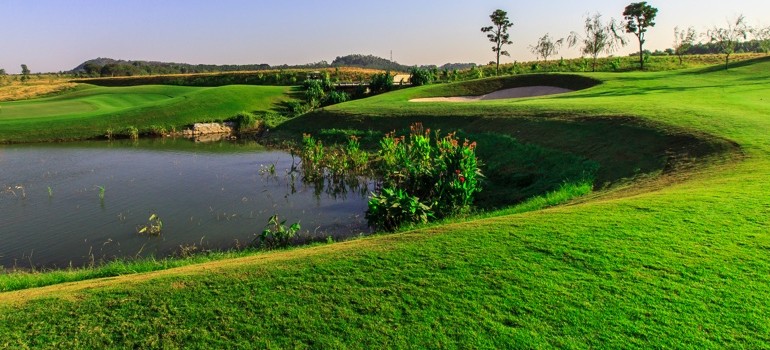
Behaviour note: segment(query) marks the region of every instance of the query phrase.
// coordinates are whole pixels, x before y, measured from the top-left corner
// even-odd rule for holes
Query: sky
[[[535,59],[528,48],[547,32],[557,38],[566,37],[572,31],[581,31],[585,16],[598,12],[606,18],[621,18],[623,10],[630,0],[553,0],[549,1],[451,0],[90,0],[0,0],[1,27],[0,44],[0,67],[11,73],[19,73],[21,64],[27,64],[32,72],[53,72],[70,70],[86,60],[99,57],[130,60],[145,60],[202,64],[300,64],[332,60],[336,57],[351,54],[370,54],[393,59],[401,64],[414,65],[466,62],[484,64],[496,58],[481,28],[491,24],[489,16],[496,8],[505,10],[515,25],[510,31],[513,44],[507,47],[512,56],[500,58],[502,63]],[[770,0],[649,0],[649,4],[659,9],[656,26],[649,31],[645,50],[665,49],[672,45],[674,27],[694,27],[700,32],[712,26],[725,26],[728,21],[743,13],[751,26],[770,26]],[[614,54],[623,55],[638,51],[636,38],[628,33],[629,45]],[[563,48],[558,55],[567,58],[581,56],[576,48]]]

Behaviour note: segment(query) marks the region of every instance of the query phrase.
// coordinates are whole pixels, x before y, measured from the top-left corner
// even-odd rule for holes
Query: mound
[[[479,96],[438,97],[411,99],[410,102],[469,102],[491,100],[533,97],[551,95],[565,93],[575,91],[573,90],[559,87],[549,86],[531,86],[529,87],[519,87],[500,90],[487,94]]]

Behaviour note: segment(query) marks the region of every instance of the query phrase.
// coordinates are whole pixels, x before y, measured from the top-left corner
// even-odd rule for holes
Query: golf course
[[[394,233],[280,250],[227,254],[142,269],[140,261],[117,270],[26,272],[0,274],[0,348],[348,348],[766,348],[770,342],[770,72],[770,58],[760,58],[722,66],[658,72],[591,73],[522,75],[414,87],[325,107],[286,121],[270,132],[273,137],[291,139],[304,133],[321,134],[324,129],[382,133],[407,129],[415,121],[442,132],[459,131],[478,141],[478,155],[497,177],[514,176],[520,169],[511,141],[571,156],[544,168],[550,185],[477,214]],[[268,111],[289,98],[290,87],[230,86],[204,88],[164,86],[102,87],[83,85],[73,91],[46,98],[0,103],[0,140],[5,143],[89,139],[132,125],[143,132],[155,125],[179,129],[194,122],[225,119],[243,111]],[[575,91],[548,96],[463,102],[409,102],[414,99],[482,95],[525,86],[548,86]],[[499,181],[490,189],[509,196]]]

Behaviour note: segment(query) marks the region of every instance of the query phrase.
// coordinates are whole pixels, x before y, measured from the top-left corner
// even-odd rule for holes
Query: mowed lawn
[[[367,123],[403,128],[411,120],[430,120],[445,127],[453,125],[479,130],[493,125],[497,132],[535,137],[513,126],[556,120],[576,127],[607,118],[630,118],[665,132],[686,133],[734,144],[739,149],[720,156],[695,157],[691,166],[656,173],[657,177],[598,191],[581,201],[540,211],[449,224],[442,226],[327,245],[265,253],[158,272],[59,285],[0,294],[0,346],[22,348],[72,347],[77,348],[490,348],[766,348],[770,342],[770,72],[770,60],[765,59],[723,70],[700,70],[654,73],[590,74],[604,84],[561,96],[468,104],[410,103],[409,98],[441,95],[452,88],[431,86],[406,90],[335,106],[297,122],[296,129],[344,125],[364,129]],[[631,158],[640,139],[613,137],[609,128],[606,139],[626,146],[622,152]],[[614,146],[600,143],[597,135],[594,145],[574,145],[588,154],[616,151]],[[607,157],[601,167],[613,168],[613,157]],[[564,149],[569,145],[556,140],[550,143]]]
[[[84,139],[104,136],[108,130],[118,133],[129,126],[137,127],[142,133],[154,126],[159,126],[168,130],[179,129],[198,121],[224,120],[242,112],[262,112],[277,108],[281,102],[288,99],[289,87],[243,86],[232,86],[205,88],[169,86],[138,86],[134,87],[88,87],[54,97],[0,103],[0,142],[19,142]]]

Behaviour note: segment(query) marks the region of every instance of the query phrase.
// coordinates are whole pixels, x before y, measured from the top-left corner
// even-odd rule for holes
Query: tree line
[[[353,67],[406,72],[412,67],[394,62],[387,59],[371,55],[352,54],[338,57],[330,63],[323,61],[300,65],[279,65],[273,66],[266,64],[230,65],[193,64],[145,61],[118,60],[106,58],[100,58],[88,60],[75,68],[70,72],[80,77],[116,77],[156,75],[191,74],[245,71],[255,71],[299,69],[316,69],[342,67]],[[472,63],[448,63],[440,67],[434,65],[420,66],[429,69],[435,68],[442,69],[467,69],[476,65]]]
[[[565,43],[570,47],[578,47],[582,55],[590,57],[592,61],[592,71],[596,70],[598,57],[603,54],[610,55],[620,48],[629,44],[624,34],[633,34],[637,40],[639,51],[633,54],[639,56],[639,68],[643,70],[650,52],[644,49],[647,31],[653,27],[659,10],[645,1],[628,4],[622,13],[623,19],[618,21],[612,18],[606,21],[599,12],[584,18],[583,30],[579,32],[573,31],[565,38],[555,39],[548,33],[538,39],[537,43],[529,48],[536,57],[547,62],[549,57],[555,57]],[[714,26],[699,34],[693,26],[686,29],[675,28],[673,47],[658,53],[677,55],[682,63],[685,55],[694,54],[716,53],[725,55],[725,68],[729,67],[729,59],[732,54],[742,52],[759,52],[770,53],[770,27],[752,27],[747,24],[744,16],[740,15],[733,20],[727,22],[725,26]],[[492,49],[495,55],[495,73],[499,75],[500,56],[511,56],[503,47],[513,44],[509,31],[514,25],[505,10],[497,9],[489,17],[493,25],[480,28],[493,44]],[[706,42],[700,42],[698,38],[704,38]]]

